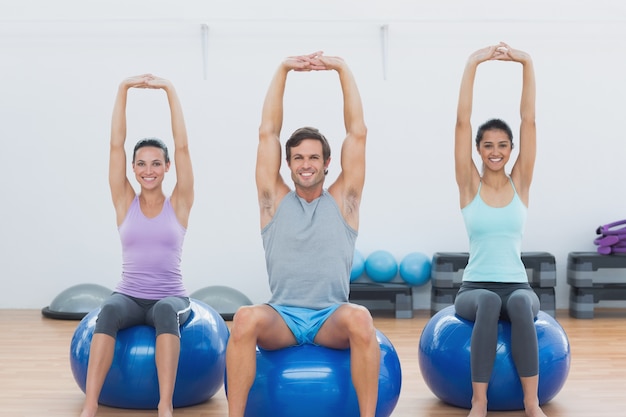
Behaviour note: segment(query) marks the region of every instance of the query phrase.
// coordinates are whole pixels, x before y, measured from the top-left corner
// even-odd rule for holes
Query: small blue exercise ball
[[[397,275],[398,267],[396,259],[390,252],[383,250],[379,250],[371,253],[365,260],[365,272],[374,282],[389,282]]]
[[[352,264],[350,278],[350,282],[352,282],[359,278],[363,274],[365,270],[365,258],[361,252],[357,250],[355,250],[353,258],[353,262]]]
[[[359,417],[359,407],[350,372],[350,349],[338,350],[310,344],[305,344],[272,351],[257,349],[256,377],[249,393],[245,417],[319,417],[326,416]],[[377,329],[377,338],[381,350],[376,417],[389,417],[398,402],[401,388],[402,377],[399,359],[395,349],[387,337]]]
[[[412,252],[405,256],[400,263],[399,268],[399,272],[402,279],[408,284],[412,286],[419,286],[423,285],[429,281],[431,276],[431,259],[423,253],[417,252]]]
[[[206,401],[222,388],[224,379],[226,347],[229,335],[229,330],[221,316],[213,309],[200,301],[191,299],[192,314],[181,327],[180,353],[173,400],[174,407],[183,407],[198,404]],[[98,403],[113,407],[133,409],[156,409],[159,401],[158,381],[155,360],[155,349],[156,339],[154,327],[145,325],[138,325],[119,331],[116,339],[113,363],[106,377]],[[70,353],[70,364],[74,378],[81,390],[85,393],[87,372],[91,343],[99,308],[85,316],[78,325],[71,340]]]
[[[423,330],[420,338],[418,351],[420,371],[427,385],[436,396],[446,403],[470,410],[472,394],[470,359],[470,341],[473,328],[473,322],[465,320],[455,314],[454,306],[448,306],[441,310],[431,318]],[[560,324],[547,313],[540,311],[535,321],[538,340],[539,356],[539,376],[538,397],[541,405],[549,401],[561,390],[568,376],[570,364],[570,348],[568,338]],[[498,324],[497,350],[493,371],[488,387],[488,409],[504,411],[524,409],[522,387],[512,358],[511,347],[511,322],[501,320]]]

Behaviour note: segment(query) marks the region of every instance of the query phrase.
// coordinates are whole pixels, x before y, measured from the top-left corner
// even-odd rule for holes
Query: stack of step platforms
[[[571,317],[585,319],[594,318],[594,305],[604,300],[626,300],[626,254],[601,255],[596,252],[570,252],[568,256],[567,273],[567,281],[570,286],[569,311]]]
[[[454,300],[462,282],[463,272],[469,260],[469,254],[465,252],[438,252],[433,255],[431,273],[431,314],[434,314],[446,307],[454,304]],[[541,301],[541,310],[554,317],[556,313],[555,289],[556,283],[556,264],[554,256],[546,252],[522,252],[521,259],[526,268],[529,283]]]
[[[406,284],[390,282],[388,283],[382,283],[370,282],[366,283],[358,282],[352,282],[350,285],[350,301],[357,302],[361,300],[388,300],[394,305],[396,318],[413,318],[413,307],[412,288]]]

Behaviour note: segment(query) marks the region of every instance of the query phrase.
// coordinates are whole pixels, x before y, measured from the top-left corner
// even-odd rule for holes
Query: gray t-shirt
[[[321,196],[309,203],[300,197],[293,191],[285,196],[271,221],[261,231],[265,253],[270,288],[272,295],[269,303],[315,309],[322,309],[334,304],[348,302],[350,274],[358,232],[346,223],[333,197],[325,189]]]

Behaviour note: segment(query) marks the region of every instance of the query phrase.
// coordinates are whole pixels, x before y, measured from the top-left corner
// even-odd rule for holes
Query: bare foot
[[[85,405],[82,410],[80,416],[81,417],[95,417],[98,408],[97,404],[95,407],[90,407],[86,405]]]
[[[527,417],[547,417],[546,415],[538,405],[530,407],[529,407],[525,409],[525,413]]]
[[[468,415],[468,417],[486,417],[487,415],[487,408],[486,404],[478,404],[474,403]]]
[[[173,417],[173,409],[170,407],[159,407],[158,410],[158,417]]]

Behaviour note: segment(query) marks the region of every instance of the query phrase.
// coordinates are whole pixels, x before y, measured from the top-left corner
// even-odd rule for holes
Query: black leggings
[[[190,299],[186,297],[166,297],[160,300],[148,300],[136,298],[118,293],[113,293],[101,306],[95,326],[94,333],[103,333],[116,338],[118,330],[141,324],[153,326],[157,336],[164,333],[172,334],[180,337],[180,326],[185,323],[191,314]]]
[[[471,373],[473,382],[489,382],[496,356],[498,320],[503,319],[511,322],[511,348],[513,360],[520,377],[530,377],[538,374],[538,343],[534,320],[539,310],[540,303],[538,297],[528,284],[514,284],[471,282],[463,282],[455,300],[456,313],[461,317],[474,322],[470,348],[471,354]]]

